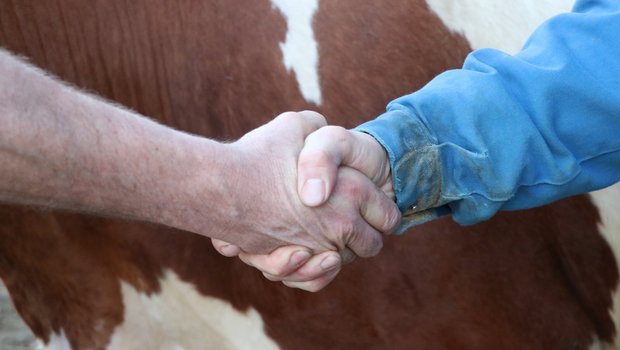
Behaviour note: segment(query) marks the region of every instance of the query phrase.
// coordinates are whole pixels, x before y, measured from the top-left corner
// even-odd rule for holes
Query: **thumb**
[[[307,206],[314,207],[323,204],[329,197],[334,187],[339,167],[346,166],[357,170],[369,178],[372,182],[381,187],[390,180],[390,166],[389,159],[385,150],[372,136],[337,126],[325,126],[312,133],[306,138],[304,146],[299,156],[298,165],[298,191],[301,201]]]
[[[306,206],[313,207],[319,206],[325,202],[329,197],[334,186],[337,173],[339,167],[342,163],[349,147],[348,142],[348,133],[346,129],[334,126],[327,126],[312,133],[306,138],[304,146],[299,155],[298,164],[298,193],[301,200]]]

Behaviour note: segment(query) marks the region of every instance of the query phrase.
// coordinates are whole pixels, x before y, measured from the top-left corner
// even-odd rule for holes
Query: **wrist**
[[[200,234],[208,234],[212,237],[221,238],[227,232],[230,219],[224,220],[235,216],[236,208],[234,194],[238,192],[233,190],[237,177],[236,173],[238,157],[233,147],[229,144],[220,143],[201,137],[189,135],[175,131],[174,142],[174,155],[161,158],[157,161],[161,170],[153,173],[153,190],[145,194],[148,205],[144,207],[145,211],[141,214],[145,220]]]

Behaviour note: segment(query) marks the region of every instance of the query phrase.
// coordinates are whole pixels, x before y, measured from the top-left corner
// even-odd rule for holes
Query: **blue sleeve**
[[[519,54],[512,56],[490,48],[474,51],[467,58],[462,69],[449,71],[438,76],[419,91],[395,100],[388,105],[387,112],[376,119],[359,126],[357,130],[372,134],[386,149],[390,158],[398,205],[410,226],[449,213],[459,224],[472,224],[490,218],[499,210],[514,210],[540,206],[561,198],[606,187],[620,180],[620,38],[620,1],[590,1],[577,1],[572,12],[552,18],[535,31]]]

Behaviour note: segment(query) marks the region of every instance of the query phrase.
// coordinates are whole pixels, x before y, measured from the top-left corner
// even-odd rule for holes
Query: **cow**
[[[609,349],[618,347],[617,328],[620,321],[618,283],[619,185],[595,193],[565,199],[543,208],[501,213],[490,221],[464,228],[446,218],[414,228],[401,237],[386,237],[383,252],[377,257],[352,263],[326,290],[312,294],[270,282],[238,260],[219,256],[205,237],[151,224],[23,207],[0,206],[0,274],[21,317],[46,349]],[[330,123],[351,127],[380,114],[389,100],[419,88],[443,70],[459,67],[470,50],[489,46],[515,53],[536,25],[553,14],[571,9],[571,1],[525,1],[500,3],[489,0],[255,0],[136,0],[78,1],[0,0],[0,45],[66,81],[181,130],[221,140],[235,139],[285,110],[315,109],[327,116]]]

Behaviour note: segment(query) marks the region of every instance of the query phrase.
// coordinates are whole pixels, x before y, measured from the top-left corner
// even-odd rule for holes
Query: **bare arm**
[[[305,207],[298,198],[296,188],[296,162],[306,136],[326,123],[320,115],[309,113],[288,113],[249,133],[235,143],[225,144],[177,131],[63,84],[0,50],[0,190],[0,202],[44,206],[138,219],[162,224],[221,239],[239,246],[247,252],[265,253],[285,244],[298,244],[315,252],[343,249],[348,246],[360,256],[375,255],[381,247],[380,232],[389,231],[399,220],[398,210],[390,200],[363,175],[351,169],[343,172],[328,204],[314,209]]]
[[[195,174],[187,171],[208,160],[210,177],[200,179],[203,187],[210,189],[209,196],[215,200],[225,200],[226,184],[216,171],[223,167],[218,161],[227,149],[219,143],[185,134],[163,126],[125,109],[76,90],[47,76],[39,70],[21,62],[4,51],[0,51],[0,176],[0,202],[44,206],[116,216],[122,216],[157,222],[171,222],[180,198],[196,184]]]

